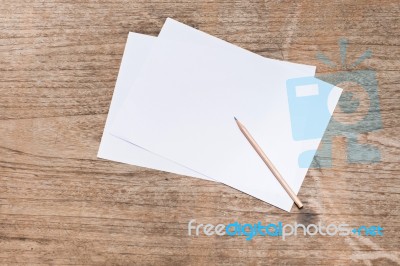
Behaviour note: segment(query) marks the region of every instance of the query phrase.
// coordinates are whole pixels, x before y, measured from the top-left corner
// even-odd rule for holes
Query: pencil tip
[[[237,121],[237,119],[238,118],[234,117],[235,121]]]

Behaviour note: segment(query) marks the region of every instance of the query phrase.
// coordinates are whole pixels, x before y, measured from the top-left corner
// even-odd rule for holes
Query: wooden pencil
[[[266,155],[261,148],[257,143],[243,124],[235,117],[234,118],[240,130],[264,162],[288,194],[298,207],[298,208],[302,208],[303,204],[284,179],[279,172]]]

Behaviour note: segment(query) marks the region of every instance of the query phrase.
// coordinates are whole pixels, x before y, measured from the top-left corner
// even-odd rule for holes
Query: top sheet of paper
[[[110,126],[118,110],[131,89],[133,83],[140,72],[142,66],[151,50],[152,44],[156,41],[155,37],[130,32],[128,37],[116,83],[114,92],[104,130],[97,157],[101,158],[140,166],[199,178],[209,180],[211,179],[177,163],[165,158],[134,144],[114,136],[109,133]],[[192,34],[195,30],[181,23],[171,20],[163,29],[161,33],[162,38],[187,42],[192,43],[196,41],[204,42],[203,38],[196,38],[196,34]],[[306,64],[301,67],[307,71],[310,67]],[[176,26],[170,27],[171,24]]]
[[[316,150],[320,140],[314,139],[299,141],[293,138],[289,105],[289,99],[286,85],[287,81],[304,77],[305,73],[293,64],[275,64],[271,61],[229,44],[222,45],[220,40],[203,35],[207,39],[207,44],[174,42],[161,38],[155,43],[151,54],[134,85],[134,90],[127,98],[116,119],[111,132],[120,137],[189,167],[201,173],[285,210],[289,211],[293,202],[249,144],[237,127],[233,117],[239,117],[292,188],[297,194],[308,168],[299,167],[299,155],[303,152]],[[335,106],[342,90],[332,87],[328,92],[331,105]],[[325,128],[329,120],[329,116],[323,121],[317,121],[321,127]],[[313,76],[314,69],[310,68],[309,76]],[[324,103],[328,111],[328,96]],[[315,106],[320,106],[321,99]]]
[[[177,163],[167,159],[132,143],[126,141],[114,136],[109,133],[109,129],[115,116],[132,87],[132,85],[136,79],[148,55],[151,51],[152,44],[156,41],[155,37],[145,35],[131,32],[129,34],[118,75],[113,96],[98,153],[98,157],[114,161],[151,168],[183,175],[191,176],[207,180],[211,179]],[[193,29],[181,23],[171,20],[163,29],[161,33],[161,38],[192,43],[196,41],[204,42],[203,38],[196,38],[197,34],[193,34]],[[306,65],[299,66],[304,69],[305,73],[309,73],[310,66]]]

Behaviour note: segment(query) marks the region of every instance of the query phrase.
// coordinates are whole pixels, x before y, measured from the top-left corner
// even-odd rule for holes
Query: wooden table
[[[148,1],[69,1],[30,1],[2,0],[0,8],[0,264],[70,264],[119,265],[137,264],[154,265],[263,265],[272,264],[295,265],[335,265],[363,264],[391,265],[400,263],[400,118],[400,48],[400,5],[398,1],[304,1]],[[352,141],[341,135],[332,137],[332,166],[310,170],[298,195],[306,206],[301,211],[294,207],[287,213],[224,185],[158,171],[101,160],[96,157],[128,31],[157,35],[166,17],[171,17],[264,56],[317,66],[318,75],[327,75],[369,69],[374,74],[380,109],[374,109],[372,119],[380,119],[381,127],[361,130]],[[292,223],[346,223],[352,226],[379,225],[384,228],[384,236],[293,236],[284,241],[278,237],[256,237],[249,242],[242,237],[216,236],[187,236],[188,221],[193,219],[198,223],[226,224],[235,221],[254,223],[258,221]],[[376,148],[380,157],[379,162],[363,163],[347,161],[350,155],[358,156],[356,144],[368,144]],[[356,105],[350,113],[337,108],[335,117],[350,124],[363,118],[362,103],[350,95],[347,105]],[[373,55],[354,68],[350,65],[368,48]],[[339,42],[344,39],[348,41],[346,62],[341,63]],[[336,66],[330,67],[319,60],[324,53]]]

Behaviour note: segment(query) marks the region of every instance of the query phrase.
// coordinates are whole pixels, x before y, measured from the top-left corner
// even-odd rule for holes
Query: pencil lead
[[[235,121],[237,121],[237,119],[238,118],[234,117]]]

